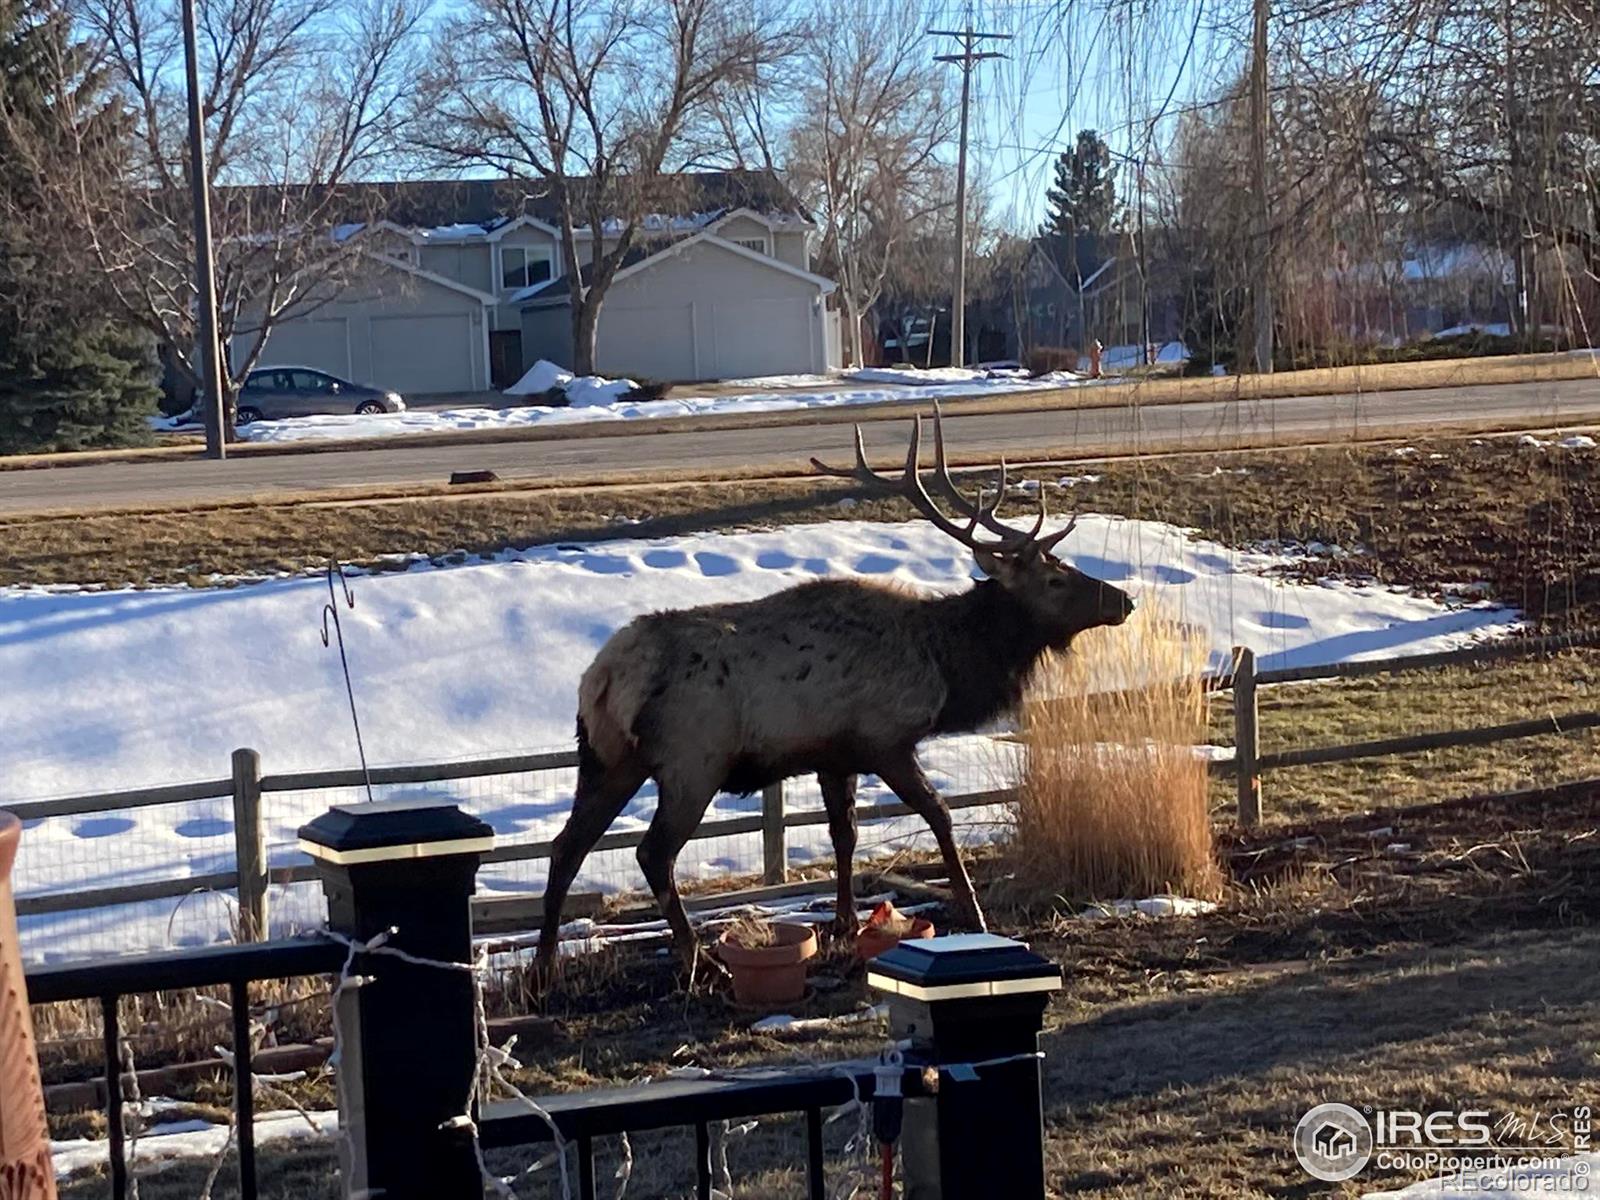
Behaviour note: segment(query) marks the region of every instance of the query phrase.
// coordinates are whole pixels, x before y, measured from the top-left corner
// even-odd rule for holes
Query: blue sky
[[[974,28],[1013,33],[1013,41],[1003,44],[1009,60],[982,64],[977,70],[971,162],[987,181],[998,207],[1011,210],[1015,223],[1026,229],[1040,220],[1056,154],[1070,146],[1081,128],[1101,129],[1114,153],[1138,158],[1152,141],[1157,152],[1170,140],[1175,116],[1184,106],[1210,94],[1241,60],[1227,21],[1237,7],[1226,0],[1099,0],[1094,4],[1060,0],[993,0],[953,4],[949,18],[958,25],[970,16]],[[1148,115],[1163,112],[1168,116],[1151,132]],[[1133,187],[1134,169],[1127,166],[1120,172],[1128,188]]]

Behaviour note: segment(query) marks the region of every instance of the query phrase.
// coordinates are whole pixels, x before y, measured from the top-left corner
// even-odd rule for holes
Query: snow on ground
[[[514,384],[504,389],[504,394],[518,396],[542,394],[553,388],[570,382],[574,377],[572,373],[547,360],[540,359]]]
[[[195,1119],[153,1123],[130,1148],[128,1159],[130,1168],[152,1171],[179,1160],[215,1159],[230,1142],[229,1126]],[[332,1139],[338,1132],[338,1112],[300,1112],[285,1110],[257,1114],[254,1124],[256,1145],[260,1147],[291,1140]],[[102,1137],[51,1141],[51,1158],[57,1179],[64,1179],[81,1171],[108,1167],[108,1141]],[[159,1102],[146,1102],[148,1107]]]
[[[542,395],[556,388],[561,389],[568,405],[575,408],[616,405],[628,395],[638,389],[638,384],[627,378],[613,380],[600,376],[577,376],[542,358],[532,366],[518,382],[505,390],[504,394],[514,396]]]
[[[468,565],[356,577],[356,607],[341,614],[368,756],[373,765],[466,759],[570,746],[576,680],[606,637],[643,611],[757,597],[818,575],[883,579],[944,591],[967,585],[971,558],[928,524],[834,522],[772,531],[536,547]],[[234,747],[254,746],[269,774],[357,765],[337,656],[320,642],[325,580],[277,579],[229,589],[110,591],[0,589],[0,803],[224,777]],[[1161,524],[1085,515],[1066,546],[1080,569],[1163,602],[1174,615],[1203,629],[1219,662],[1233,643],[1252,645],[1268,667],[1437,650],[1511,630],[1518,614],[1487,606],[1441,603],[1383,588],[1297,583],[1264,574],[1291,556],[1233,551]],[[15,880],[23,895],[197,875],[232,869],[231,802],[219,800],[29,823]],[[184,901],[26,919],[23,944],[30,957],[213,940],[227,930],[229,899],[203,892]],[[572,771],[384,790],[384,795],[446,795],[488,820],[508,841],[553,837],[571,803]],[[928,769],[946,791],[969,792],[1004,786],[1016,775],[1015,751],[975,735],[929,746]],[[273,865],[300,862],[294,830],[326,807],[360,796],[270,793],[264,816]],[[758,843],[724,838],[692,843],[682,873],[704,876],[760,865]],[[593,855],[579,885],[617,890],[635,882],[631,854]],[[499,864],[482,879],[488,890],[526,890],[542,877],[543,864]],[[315,888],[273,900],[284,929],[317,921]],[[825,827],[794,829],[790,855],[797,864],[828,852]],[[887,849],[922,827],[909,817],[867,831],[864,844]],[[642,828],[654,807],[649,784],[619,819],[618,828]],[[723,796],[710,817],[749,816],[761,799]],[[796,807],[818,807],[814,785],[802,781],[791,789]],[[864,782],[864,803],[885,797],[875,780]]]
[[[1023,368],[969,368],[953,367],[931,368],[901,367],[875,367],[856,369],[845,373],[846,378],[863,382],[903,384],[920,388],[941,385],[1010,383],[1019,381],[1037,386],[1064,387],[1085,383],[1087,378],[1068,371],[1058,371],[1035,377]]]
[[[1201,915],[1214,912],[1217,906],[1214,902],[1173,895],[1159,895],[1141,899],[1120,899],[1106,903],[1097,903],[1084,908],[1078,915],[1081,919],[1100,920],[1115,918],[1152,918]]]
[[[801,373],[801,374],[780,375],[721,380],[722,386],[742,387],[752,391],[799,387],[808,388],[838,384],[839,377],[834,374]]]
[[[841,379],[833,390],[798,390],[802,385],[782,377],[768,389],[727,395],[631,401],[618,398],[635,387],[630,381],[584,377],[574,382],[571,407],[514,406],[505,408],[411,409],[400,413],[323,415],[255,422],[238,430],[244,441],[277,443],[340,438],[382,438],[420,434],[576,424],[591,422],[793,410],[1052,389],[1090,382],[1064,373],[1033,379],[1009,373],[991,377],[968,372],[973,378],[925,385],[912,390],[897,382],[872,387]],[[154,417],[151,427],[159,432],[191,432],[200,429],[195,423]],[[526,378],[513,387],[527,386],[527,395],[546,390],[528,384]]]

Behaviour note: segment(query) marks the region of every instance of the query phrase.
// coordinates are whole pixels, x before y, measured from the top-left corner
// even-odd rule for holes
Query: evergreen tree
[[[1065,239],[1080,235],[1105,236],[1113,231],[1120,213],[1116,193],[1116,169],[1112,162],[1109,147],[1095,130],[1083,130],[1078,133],[1075,146],[1059,156],[1054,168],[1054,184],[1046,193],[1049,208],[1042,233]]]
[[[81,448],[147,441],[157,394],[152,349],[147,338],[110,325],[100,315],[99,282],[80,267],[70,248],[51,242],[50,173],[63,155],[89,152],[102,158],[108,178],[115,178],[119,117],[99,78],[85,68],[83,50],[72,40],[69,15],[55,0],[0,0],[0,452]]]
[[[1049,206],[1041,234],[1048,251],[1065,278],[1076,287],[1077,281],[1090,277],[1100,266],[1109,252],[1107,237],[1116,227],[1120,214],[1115,189],[1116,169],[1111,160],[1109,148],[1094,130],[1080,130],[1073,149],[1062,153],[1055,164],[1053,185],[1046,193]],[[1078,320],[1083,321],[1081,300]]]

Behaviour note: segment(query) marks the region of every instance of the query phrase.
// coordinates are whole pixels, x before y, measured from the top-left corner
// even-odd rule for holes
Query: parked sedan
[[[293,367],[263,367],[249,373],[239,394],[237,414],[240,425],[260,420],[315,415],[373,414],[405,411],[404,399],[396,393],[350,382],[313,369]]]

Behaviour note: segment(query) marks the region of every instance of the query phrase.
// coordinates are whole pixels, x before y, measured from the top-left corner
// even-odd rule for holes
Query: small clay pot
[[[771,926],[777,935],[777,942],[769,946],[749,948],[729,942],[725,933],[718,941],[718,955],[731,973],[735,998],[740,1004],[761,1005],[787,1004],[802,999],[805,992],[807,961],[817,953],[817,936],[810,926],[774,921]]]
[[[892,948],[901,941],[927,939],[935,936],[935,928],[931,921],[921,917],[913,917],[910,928],[903,933],[897,934],[880,927],[864,926],[858,932],[856,942],[856,956],[863,961],[870,960]]]

